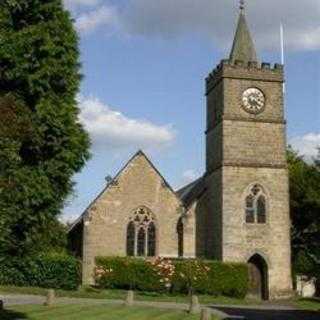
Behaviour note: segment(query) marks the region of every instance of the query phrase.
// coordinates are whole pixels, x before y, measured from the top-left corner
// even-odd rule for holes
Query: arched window
[[[266,197],[265,195],[262,187],[256,184],[250,189],[245,201],[246,209],[245,207],[246,219],[246,223],[259,223],[261,224],[266,223]]]
[[[266,204],[265,197],[262,195],[258,198],[257,203],[257,219],[258,223],[266,223]]]
[[[133,222],[131,222],[128,224],[127,231],[127,255],[130,256],[134,256],[135,254],[134,250],[135,246],[134,247],[135,237],[135,226]]]
[[[254,223],[255,221],[255,216],[254,218],[255,213],[254,204],[254,197],[250,194],[246,199],[246,222],[249,223]]]
[[[183,257],[183,252],[184,250],[183,246],[184,228],[183,221],[181,217],[178,221],[177,227],[178,239],[178,255],[179,257]]]
[[[145,242],[146,236],[145,229],[141,227],[138,232],[137,241],[137,255],[140,256],[145,256]]]
[[[148,230],[148,256],[152,257],[155,256],[156,250],[156,230],[155,225],[152,221],[149,225]]]
[[[154,215],[145,207],[141,207],[136,210],[130,220],[127,227],[127,256],[156,256],[156,228]]]

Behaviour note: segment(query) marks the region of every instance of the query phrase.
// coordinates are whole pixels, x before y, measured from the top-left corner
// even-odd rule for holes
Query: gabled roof
[[[136,157],[140,156],[144,157],[149,164],[162,180],[165,185],[172,193],[177,199],[180,203],[181,201],[177,194],[172,188],[170,185],[161,174],[151,161],[145,154],[142,150],[140,150],[132,156],[129,161],[125,164],[123,168],[121,168],[114,178],[112,180],[98,195],[88,206],[80,216],[79,218],[75,220],[73,224],[69,228],[68,232],[72,231],[78,224],[82,222],[84,216],[87,211],[100,197],[100,196],[106,192],[126,169],[129,165],[132,161],[133,162]]]
[[[247,23],[244,10],[242,7],[240,14],[233,44],[232,49],[230,55],[230,62],[234,63],[237,60],[243,61],[244,63],[253,62],[258,62],[256,51]]]

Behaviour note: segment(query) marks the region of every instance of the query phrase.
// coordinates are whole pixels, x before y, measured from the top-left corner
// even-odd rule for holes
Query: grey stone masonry
[[[249,62],[223,60],[206,80],[207,106],[207,129],[206,134],[207,152],[207,176],[210,207],[208,220],[214,221],[212,236],[207,238],[207,242],[212,242],[215,257],[225,261],[248,262],[251,257],[258,254],[265,260],[267,267],[268,296],[271,298],[286,297],[290,295],[292,289],[291,264],[288,177],[286,158],[286,123],[284,118],[283,97],[284,70],[282,65],[277,64],[273,67],[268,63],[259,64],[255,62]],[[251,187],[256,184],[261,185],[265,191],[266,197],[266,223],[246,223],[246,197]],[[256,88],[263,92],[265,103],[263,111],[256,114],[247,113],[242,106],[242,98],[244,91],[249,88]]]

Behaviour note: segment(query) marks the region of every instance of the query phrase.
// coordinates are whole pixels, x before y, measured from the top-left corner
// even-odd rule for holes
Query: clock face
[[[243,94],[242,101],[242,105],[245,111],[249,112],[247,113],[257,114],[263,111],[265,106],[265,97],[262,91],[256,88],[248,88]]]

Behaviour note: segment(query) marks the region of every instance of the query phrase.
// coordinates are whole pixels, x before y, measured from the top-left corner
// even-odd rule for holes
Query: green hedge
[[[159,291],[163,289],[160,282],[160,278],[154,271],[151,265],[146,263],[143,259],[123,258],[108,258],[100,257],[96,259],[97,266],[102,268],[108,272],[105,275],[98,279],[96,279],[99,286],[103,288],[133,289],[144,291]]]
[[[26,286],[30,286],[47,288],[71,290],[77,289],[80,284],[81,277],[80,276],[80,265],[78,260],[71,256],[64,254],[48,254],[21,260],[17,258],[9,259],[0,259],[0,284],[3,285]]]
[[[186,293],[191,290],[197,293],[218,296],[222,295],[231,297],[244,298],[248,289],[248,270],[246,264],[230,263],[224,263],[215,261],[193,260],[195,259],[181,260],[159,259],[155,261],[132,258],[106,257],[98,257],[96,260],[96,266],[95,278],[97,286],[101,288],[134,289],[144,291],[164,292],[168,291],[172,293]]]

